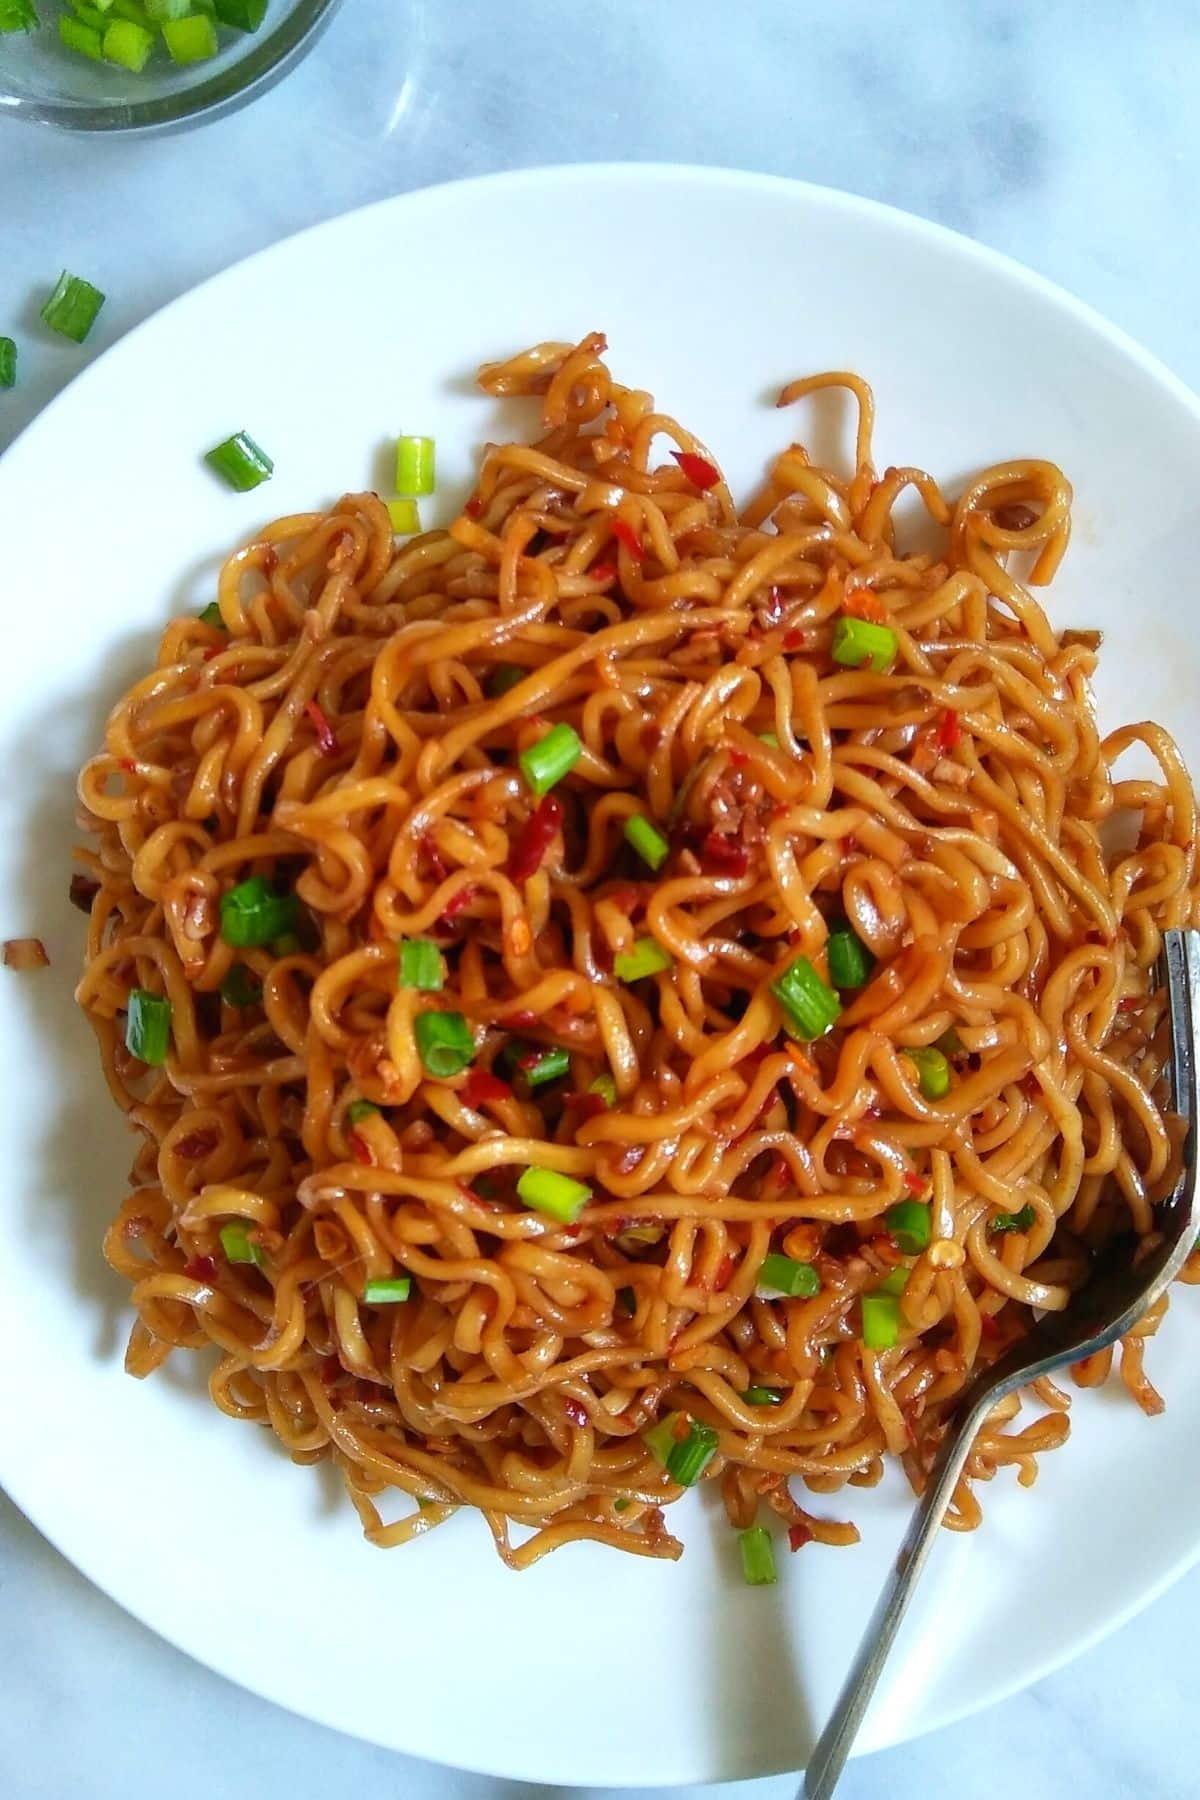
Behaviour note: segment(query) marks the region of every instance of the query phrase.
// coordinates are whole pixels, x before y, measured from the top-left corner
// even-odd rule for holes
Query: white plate
[[[766,403],[788,376],[850,365],[876,385],[879,461],[922,464],[950,482],[1002,456],[1049,456],[1064,465],[1078,492],[1077,533],[1051,603],[1056,618],[1106,628],[1099,697],[1104,719],[1160,718],[1200,767],[1194,591],[1200,408],[1180,384],[1096,316],[1025,271],[931,225],[846,196],[759,177],[633,166],[529,172],[414,194],[329,223],[258,256],[183,298],[119,343],[36,421],[0,464],[0,515],[5,523],[5,646],[0,681],[0,935],[41,934],[54,960],[49,973],[0,977],[0,1042],[8,1129],[0,1208],[0,1477],[17,1503],[86,1574],[156,1631],[229,1677],[303,1714],[396,1749],[487,1772],[560,1783],[656,1784],[758,1775],[802,1764],[869,1610],[909,1505],[901,1481],[816,1502],[862,1526],[861,1547],[786,1555],[776,1589],[745,1589],[713,1496],[694,1497],[674,1515],[688,1546],[679,1566],[571,1546],[520,1577],[504,1571],[479,1520],[465,1513],[418,1545],[384,1555],[366,1546],[332,1476],[291,1466],[268,1437],[218,1416],[183,1357],[142,1385],[121,1374],[126,1294],[100,1261],[100,1232],[120,1197],[132,1144],[106,1098],[87,1030],[71,1006],[83,924],[66,903],[74,776],[116,694],[148,663],[157,629],[174,610],[207,600],[214,560],[265,516],[305,508],[375,479],[381,445],[399,429],[437,434],[443,517],[463,491],[480,441],[533,416],[516,407],[503,419],[470,385],[476,363],[537,340],[607,330],[613,367],[706,438],[743,489],[775,446],[809,422]],[[1042,1674],[1136,1610],[1200,1554],[1200,1402],[1188,1329],[1196,1298],[1182,1292],[1149,1360],[1170,1401],[1165,1417],[1149,1422],[1116,1391],[1080,1397],[1070,1446],[1046,1458],[1034,1493],[998,1477],[979,1534],[944,1539],[859,1747],[883,1746],[971,1711]],[[235,497],[208,475],[199,454],[243,426],[277,458],[270,488]]]

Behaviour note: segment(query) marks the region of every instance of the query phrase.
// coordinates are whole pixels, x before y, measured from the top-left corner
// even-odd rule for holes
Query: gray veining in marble
[[[213,271],[306,224],[397,191],[476,172],[549,162],[619,159],[701,161],[799,176],[884,199],[972,234],[1080,293],[1200,387],[1200,257],[1194,227],[1200,172],[1200,16],[1194,0],[929,0],[919,5],[893,0],[609,0],[600,8],[540,0],[350,0],[308,62],[244,114],[160,142],[77,140],[15,125],[0,126],[0,327],[27,339],[19,389],[0,396],[0,447],[115,335]],[[515,1800],[521,1788],[413,1764],[295,1719],[223,1682],[154,1638],[86,1584],[0,1499],[0,1797],[20,1800],[325,1800],[332,1796]],[[1028,1800],[1168,1800],[1200,1792],[1193,1616],[1200,1576],[1194,1574],[1113,1639],[1030,1691],[940,1735],[853,1765],[843,1785],[847,1800],[986,1800],[1011,1793]],[[66,261],[111,296],[84,352],[29,331],[38,298]],[[774,1780],[738,1790],[762,1800],[785,1800],[793,1784]]]

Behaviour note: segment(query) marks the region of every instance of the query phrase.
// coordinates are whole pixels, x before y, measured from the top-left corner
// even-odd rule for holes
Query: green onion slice
[[[874,673],[886,673],[898,654],[899,642],[897,634],[891,627],[855,617],[840,616],[834,628],[831,651],[834,660],[844,666],[856,668],[868,665]]]
[[[587,1092],[599,1095],[603,1100],[606,1107],[611,1108],[616,1105],[617,1093],[615,1081],[611,1074],[603,1073],[595,1078],[588,1086]]]
[[[10,337],[0,337],[0,388],[10,389],[14,387],[16,382],[17,348],[15,341]]]
[[[213,601],[204,607],[198,615],[200,621],[217,630],[227,630],[220,607],[219,602]]]
[[[775,732],[771,731],[765,731],[758,734],[759,740],[769,747],[777,749],[780,747],[778,738]]]
[[[951,1069],[946,1057],[941,1050],[933,1047],[905,1047],[903,1053],[916,1067],[919,1088],[923,1097],[930,1100],[937,1100],[947,1096],[951,1086]]]
[[[387,502],[387,509],[394,535],[399,536],[411,536],[420,532],[421,524],[419,510],[414,498],[401,498]]]
[[[487,681],[487,691],[491,697],[500,697],[520,683],[529,671],[519,665],[509,664],[501,664],[494,668]]]
[[[523,1172],[517,1183],[517,1194],[525,1205],[565,1224],[574,1224],[591,1194],[591,1188],[558,1172],[531,1166]]]
[[[876,1286],[875,1292],[895,1297],[902,1295],[906,1287],[910,1270],[904,1266],[897,1266]]]
[[[758,1286],[791,1297],[811,1298],[821,1291],[822,1283],[816,1268],[811,1264],[793,1259],[780,1253],[772,1252],[765,1257],[758,1272]]]
[[[37,28],[41,22],[31,0],[0,0],[0,33],[7,33],[19,31],[28,32]]]
[[[440,991],[444,985],[445,965],[441,950],[434,942],[422,939],[400,940],[398,960],[398,984],[399,988],[427,992]]]
[[[565,1049],[555,1048],[537,1056],[535,1061],[526,1066],[518,1065],[530,1087],[534,1088],[560,1079],[569,1073],[570,1065],[569,1053]]]
[[[989,1222],[987,1227],[989,1234],[1002,1234],[1014,1231],[1029,1231],[1036,1222],[1036,1210],[1032,1205],[1026,1204],[1017,1212],[996,1214]]]
[[[916,1200],[905,1200],[892,1205],[885,1214],[886,1227],[899,1249],[907,1255],[919,1255],[928,1245],[931,1235],[931,1210],[929,1205]]]
[[[53,292],[41,310],[41,318],[52,329],[77,343],[82,343],[86,338],[105,300],[105,295],[90,283],[63,270]]]
[[[668,952],[651,937],[637,938],[631,951],[618,954],[614,959],[614,972],[620,981],[631,983],[657,973],[661,973],[672,967],[672,959]]]
[[[125,1037],[126,1047],[133,1056],[149,1066],[161,1066],[166,1062],[169,1045],[171,1024],[171,1004],[167,999],[141,988],[134,988],[129,994]]]
[[[295,895],[281,895],[275,892],[264,876],[254,876],[239,884],[222,896],[220,902],[220,933],[225,942],[239,948],[269,945],[293,929],[298,915],[298,902]]]
[[[770,986],[784,1013],[786,1026],[791,1034],[807,1041],[818,1038],[828,1031],[841,1013],[841,1005],[835,992],[820,976],[807,957],[802,956],[795,959]]]
[[[643,1432],[643,1440],[672,1480],[684,1488],[694,1485],[716,1453],[719,1435],[712,1427],[688,1418],[686,1434],[681,1430],[685,1415],[673,1411],[657,1424]]]
[[[216,29],[211,18],[202,14],[165,19],[161,25],[163,39],[172,61],[183,67],[215,56],[219,47]]]
[[[223,1001],[234,1008],[241,1009],[257,1004],[261,1000],[262,986],[245,965],[239,963],[233,966],[222,982],[220,992]]]
[[[363,1292],[363,1301],[368,1304],[383,1305],[399,1303],[409,1299],[411,1288],[411,1276],[371,1280],[366,1282]]]
[[[670,854],[670,845],[666,837],[643,815],[638,814],[627,818],[624,825],[624,838],[648,866],[656,872]]]
[[[125,18],[116,18],[108,25],[102,41],[103,57],[134,73],[141,73],[154,47],[154,33],[144,25]]]
[[[764,1526],[755,1525],[739,1533],[739,1544],[744,1580],[749,1585],[773,1585],[778,1580],[771,1537]]]
[[[414,1027],[419,1054],[426,1071],[435,1078],[448,1079],[462,1072],[473,1060],[475,1053],[474,1039],[464,1016],[457,1012],[426,1011],[416,1016]]]
[[[144,0],[144,9],[148,16],[159,24],[184,18],[191,13],[191,0]]]
[[[536,795],[542,796],[568,773],[582,753],[582,742],[573,728],[565,722],[558,722],[544,736],[521,752],[518,760],[529,786]]]
[[[433,438],[420,436],[400,436],[396,444],[395,489],[397,494],[407,496],[424,496],[432,494],[435,488],[435,447]]]
[[[866,982],[874,966],[874,957],[851,928],[846,927],[832,932],[828,939],[826,950],[830,980],[835,988],[843,990],[860,988]]]
[[[379,1115],[381,1110],[375,1103],[363,1098],[359,1098],[352,1101],[347,1108],[346,1118],[352,1125],[356,1125],[371,1115]]]
[[[753,1385],[742,1392],[742,1400],[750,1405],[779,1406],[785,1398],[785,1390],[769,1386]]]
[[[253,1263],[262,1268],[264,1261],[263,1252],[257,1242],[251,1239],[248,1225],[242,1220],[233,1220],[221,1227],[219,1237],[224,1254],[230,1263]]]
[[[65,47],[92,60],[102,60],[103,55],[101,30],[79,17],[60,15],[58,22],[58,33],[60,40]],[[96,14],[102,25],[106,28],[102,14]]]
[[[245,431],[239,431],[207,452],[203,460],[236,491],[243,492],[250,491],[270,478],[274,468],[274,462]]]
[[[875,1350],[885,1350],[894,1347],[898,1340],[901,1323],[901,1311],[899,1297],[878,1290],[861,1298],[862,1329],[863,1341],[868,1348]]]
[[[248,32],[256,32],[260,27],[267,12],[268,0],[215,0],[215,15],[224,23]]]

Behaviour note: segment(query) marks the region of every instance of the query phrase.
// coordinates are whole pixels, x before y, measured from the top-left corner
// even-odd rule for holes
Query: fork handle
[[[808,1760],[802,1792],[805,1800],[830,1800],[885,1664],[984,1416],[996,1401],[995,1391],[988,1387],[945,1437],[919,1505],[915,1510],[893,1566],[883,1588],[832,1713]]]

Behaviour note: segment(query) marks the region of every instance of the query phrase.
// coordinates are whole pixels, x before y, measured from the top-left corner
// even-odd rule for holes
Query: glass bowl
[[[107,61],[93,61],[66,48],[58,37],[58,17],[70,11],[64,0],[36,0],[42,24],[35,32],[0,34],[0,118],[13,117],[80,131],[139,131],[177,129],[236,109],[280,79],[310,49],[340,0],[271,0],[262,26],[254,34],[221,28],[219,53],[205,61],[176,67],[160,45],[143,71],[137,75]]]

